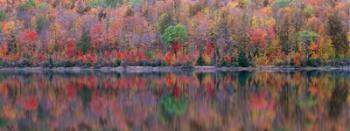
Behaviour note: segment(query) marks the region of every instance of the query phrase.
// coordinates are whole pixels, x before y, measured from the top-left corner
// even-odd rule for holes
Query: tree
[[[38,40],[38,36],[37,32],[30,30],[26,30],[22,32],[21,32],[18,37],[19,38],[19,42],[23,44],[31,44],[37,41]]]
[[[204,60],[202,52],[199,56],[199,58],[197,60],[196,65],[202,66],[205,65],[205,61]]]
[[[104,0],[104,2],[106,6],[115,7],[121,4],[122,4],[123,0]]]
[[[19,8],[21,9],[19,10],[27,10],[35,7],[36,5],[36,4],[35,0],[27,0],[27,1],[21,4]]]
[[[91,0],[89,3],[90,6],[94,7],[98,6],[109,7],[115,7],[122,4],[123,2],[123,0]]]
[[[129,0],[129,4],[135,6],[139,5],[144,1],[140,0]]]
[[[164,34],[162,34],[161,39],[164,44],[168,45],[170,44],[175,54],[175,56],[181,47],[181,44],[185,43],[188,39],[188,36],[186,28],[183,25],[179,24],[178,24],[174,26],[169,26],[164,32]]]
[[[80,40],[77,44],[77,48],[82,51],[83,54],[86,54],[91,47],[91,41],[89,36],[89,32],[87,31],[83,31],[83,32],[82,36]]]
[[[267,32],[262,29],[258,28],[256,29],[252,29],[249,33],[251,42],[254,44],[256,44],[261,47],[264,48],[266,47],[266,44]]]
[[[240,48],[238,59],[238,65],[241,67],[247,67],[251,65],[251,63],[245,52],[241,49]]]
[[[171,17],[166,13],[164,13],[158,18],[157,23],[157,31],[161,34],[163,34],[166,28],[167,30],[167,26],[168,28],[172,23]]]
[[[304,30],[306,31],[301,31],[297,33],[297,36],[299,43],[300,41],[302,45],[300,46],[302,47],[301,50],[306,54],[306,58],[307,62],[311,62],[313,60],[311,59],[310,59],[312,52],[313,54],[315,50],[316,51],[318,46],[316,44],[316,42],[315,44],[318,34],[312,31],[310,31]]]
[[[36,30],[37,32],[41,32],[47,24],[47,21],[45,17],[41,16],[39,16],[38,18],[37,16],[36,23]]]
[[[343,26],[342,23],[341,18],[337,15],[339,14],[333,13],[332,15],[328,17],[328,23],[327,21],[328,27],[328,35],[330,36],[332,43],[332,44],[336,51],[337,55],[343,55],[347,53],[349,48],[348,42],[347,39],[347,35],[346,31]]]
[[[96,23],[98,24],[93,25],[90,30],[89,32],[89,36],[91,40],[92,47],[95,49],[103,49],[105,40],[105,33],[104,26],[100,23]]]
[[[26,57],[32,56],[33,51],[35,51],[37,45],[36,44],[38,39],[38,35],[37,32],[30,30],[26,30],[22,32],[17,36],[17,37],[20,48],[21,53],[24,54],[25,54]]]
[[[8,49],[7,53],[10,54],[16,53],[18,49],[17,48],[15,35],[11,34],[9,39],[8,42]]]
[[[298,33],[298,40],[304,43],[309,44],[310,44],[310,43],[315,41],[318,35],[318,34],[312,31],[301,31],[299,32]]]
[[[274,2],[274,6],[278,8],[283,8],[288,6],[291,2],[291,0],[277,0]]]
[[[6,19],[7,16],[5,11],[0,10],[0,22]]]

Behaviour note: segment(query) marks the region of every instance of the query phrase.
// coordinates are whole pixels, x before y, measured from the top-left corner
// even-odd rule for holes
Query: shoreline
[[[196,66],[192,67],[176,66],[161,66],[157,67],[147,66],[122,66],[120,67],[56,67],[52,68],[42,67],[12,67],[0,68],[0,73],[3,72],[84,72],[86,71],[95,72],[116,73],[149,73],[156,72],[154,73],[160,72],[158,73],[167,72],[223,72],[230,72],[249,71],[272,72],[282,72],[305,71],[337,71],[350,72],[350,66],[338,67],[325,66],[323,67],[294,67],[272,66],[250,67],[227,67],[205,66]]]

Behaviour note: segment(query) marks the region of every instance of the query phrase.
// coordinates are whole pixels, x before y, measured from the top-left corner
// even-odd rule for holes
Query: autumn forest
[[[0,0],[0,67],[58,67],[79,66],[92,67],[133,65],[144,66],[202,66],[206,65],[219,66],[235,66],[240,67],[273,65],[278,66],[314,67],[323,66],[345,66],[350,65],[349,39],[350,35],[350,0],[344,0]]]

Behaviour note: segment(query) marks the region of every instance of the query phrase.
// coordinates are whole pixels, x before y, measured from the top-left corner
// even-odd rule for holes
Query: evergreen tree
[[[241,67],[246,67],[251,66],[251,61],[250,63],[249,59],[244,51],[240,50],[239,52],[238,61],[238,65]]]
[[[84,31],[80,40],[77,44],[77,48],[83,52],[83,54],[86,54],[91,47],[91,40],[88,34],[88,31]]]

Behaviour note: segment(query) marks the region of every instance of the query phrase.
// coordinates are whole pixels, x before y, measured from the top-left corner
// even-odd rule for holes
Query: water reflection
[[[81,73],[66,74],[58,73],[1,73],[0,78],[0,128],[10,130],[93,130],[97,129],[110,130],[150,130],[154,131],[161,130],[345,130],[349,129],[349,104],[350,100],[348,96],[350,74],[335,72],[323,72],[311,71],[307,72],[273,73],[269,72],[228,72],[206,73],[191,73],[127,74]]]

